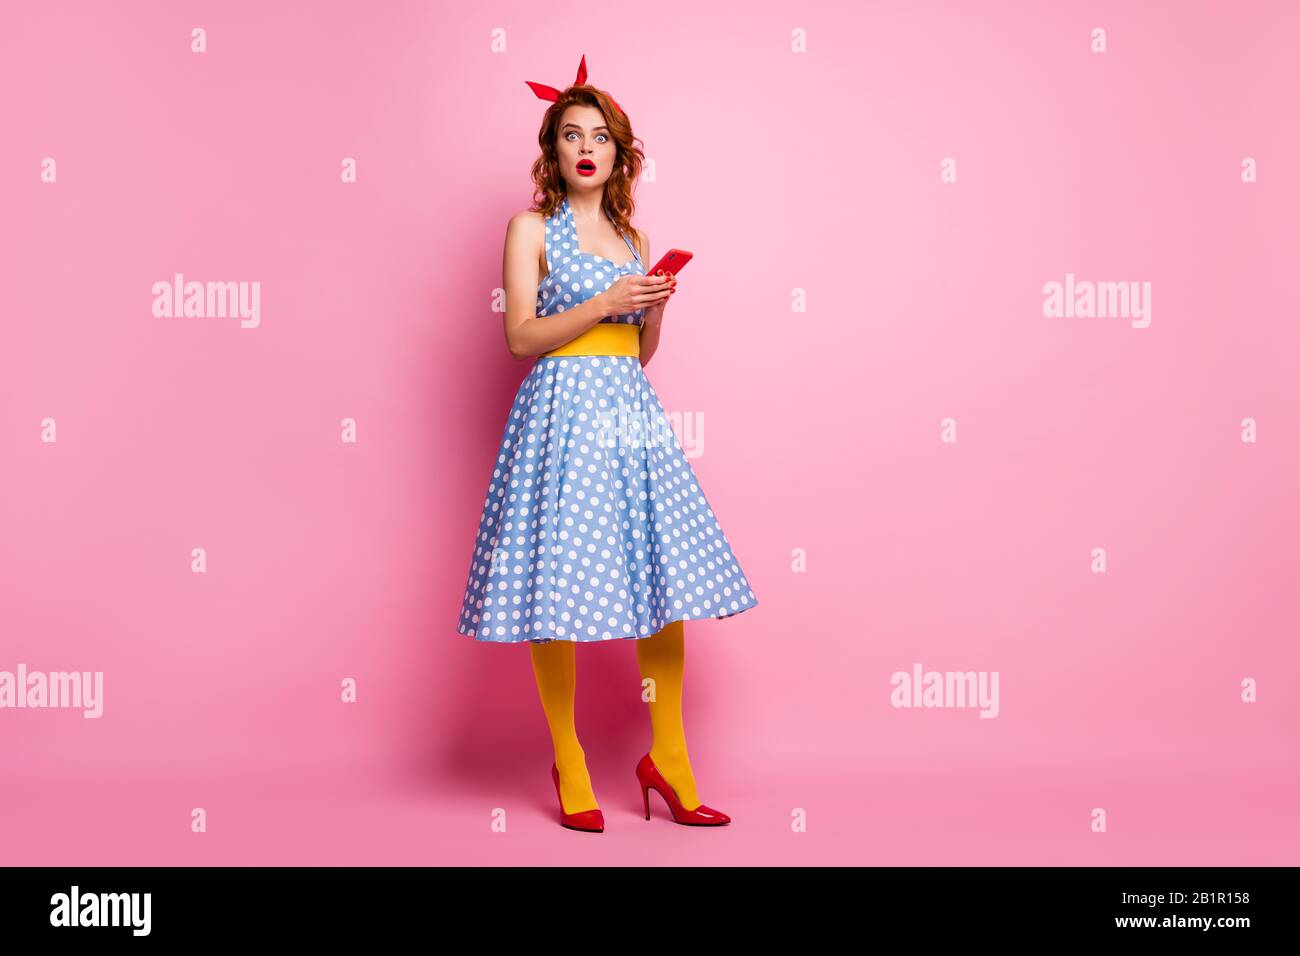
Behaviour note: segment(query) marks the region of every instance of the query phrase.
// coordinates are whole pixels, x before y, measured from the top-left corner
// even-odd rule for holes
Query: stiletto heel
[[[599,808],[571,813],[564,813],[562,797],[560,791],[560,781],[557,767],[553,762],[552,773],[557,795],[560,805],[562,826],[572,829],[589,832],[604,832],[604,826],[603,813]]]
[[[674,789],[663,777],[647,753],[641,759],[636,768],[636,775],[642,789],[646,820],[650,819],[649,801],[648,794],[650,789],[656,790],[665,801],[675,822],[685,825],[700,826],[718,826],[730,823],[731,819],[727,814],[704,805],[688,810],[683,807]]]

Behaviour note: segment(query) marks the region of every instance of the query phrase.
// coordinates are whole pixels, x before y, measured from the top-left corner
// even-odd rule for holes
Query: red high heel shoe
[[[647,752],[636,766],[636,776],[641,786],[646,819],[650,819],[649,789],[655,789],[665,801],[675,822],[685,825],[700,826],[715,826],[729,824],[732,820],[727,814],[702,804],[694,809],[688,810],[683,807],[674,789],[663,777]]]
[[[564,827],[577,830],[591,832],[603,832],[604,828],[603,814],[599,808],[582,811],[570,814],[564,812],[562,798],[560,792],[560,781],[557,767],[553,762],[552,775],[561,809],[561,822]]]

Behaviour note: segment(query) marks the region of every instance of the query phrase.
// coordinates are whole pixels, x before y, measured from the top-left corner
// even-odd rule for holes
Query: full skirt
[[[758,603],[649,381],[636,356],[559,356],[540,358],[522,382],[510,411],[483,506],[457,631],[481,641],[511,643],[565,640],[584,642],[650,637],[672,621],[732,617]]]

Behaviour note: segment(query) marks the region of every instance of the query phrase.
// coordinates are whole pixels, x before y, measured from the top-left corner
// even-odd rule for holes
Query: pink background
[[[1300,11],[1293,2],[1169,3],[689,3],[658,20],[647,6],[564,3],[252,3],[22,4],[0,29],[5,340],[1,355],[0,669],[104,671],[106,712],[0,710],[0,841],[7,864],[448,863],[1297,864],[1297,468],[1300,452],[1295,289]],[[686,725],[701,796],[737,821],[715,832],[642,819],[632,768],[651,741],[631,641],[579,648],[579,730],[609,829],[600,838],[561,829],[549,772],[552,755],[526,648],[480,644],[454,631],[479,512],[506,412],[527,366],[509,358],[495,310],[506,220],[527,206],[542,103],[523,81],[566,86],[585,52],[591,79],[627,108],[657,172],[636,194],[654,259],[672,244],[695,252],[647,372],[668,409],[704,417],[705,455],[691,461],[761,603],[735,620],[688,623]],[[261,281],[262,323],[152,316],[151,284],[179,272],[198,280]],[[1000,673],[1000,715],[890,707],[890,674],[924,668]],[[1069,273],[1091,280],[1152,282],[1152,320],[1044,318],[1042,286]],[[358,420],[358,444],[339,441],[342,418]],[[192,27],[207,29],[208,53],[190,53]],[[339,181],[344,157],[358,160],[359,183]],[[193,547],[207,548],[208,573],[190,572]],[[1091,28],[1106,28],[1108,52],[1090,52]],[[190,832],[191,808],[207,810],[208,832]],[[358,703],[339,702],[345,677],[358,680]],[[1258,183],[1241,182],[1242,158],[1258,160]],[[1258,421],[1258,443],[1240,441],[1242,418]],[[57,444],[39,441],[43,418],[57,420]],[[1240,701],[1242,679],[1258,681],[1258,703]],[[1108,832],[1090,831],[1092,808],[1107,810]],[[44,158],[57,160],[57,184],[39,181]]]

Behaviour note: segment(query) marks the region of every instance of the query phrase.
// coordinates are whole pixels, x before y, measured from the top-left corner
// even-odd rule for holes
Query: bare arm
[[[507,345],[512,355],[518,360],[542,354],[562,345],[588,330],[609,314],[605,309],[608,298],[602,293],[564,311],[539,319],[536,314],[537,289],[540,279],[539,258],[544,245],[545,223],[539,214],[524,212],[513,216],[508,225],[504,252],[503,271],[506,305],[504,316],[504,331]]]
[[[662,321],[667,298],[647,308],[643,316],[640,335],[640,365],[645,368],[658,348]],[[637,229],[638,244],[642,259],[648,269],[651,265],[649,240],[646,234]]]

